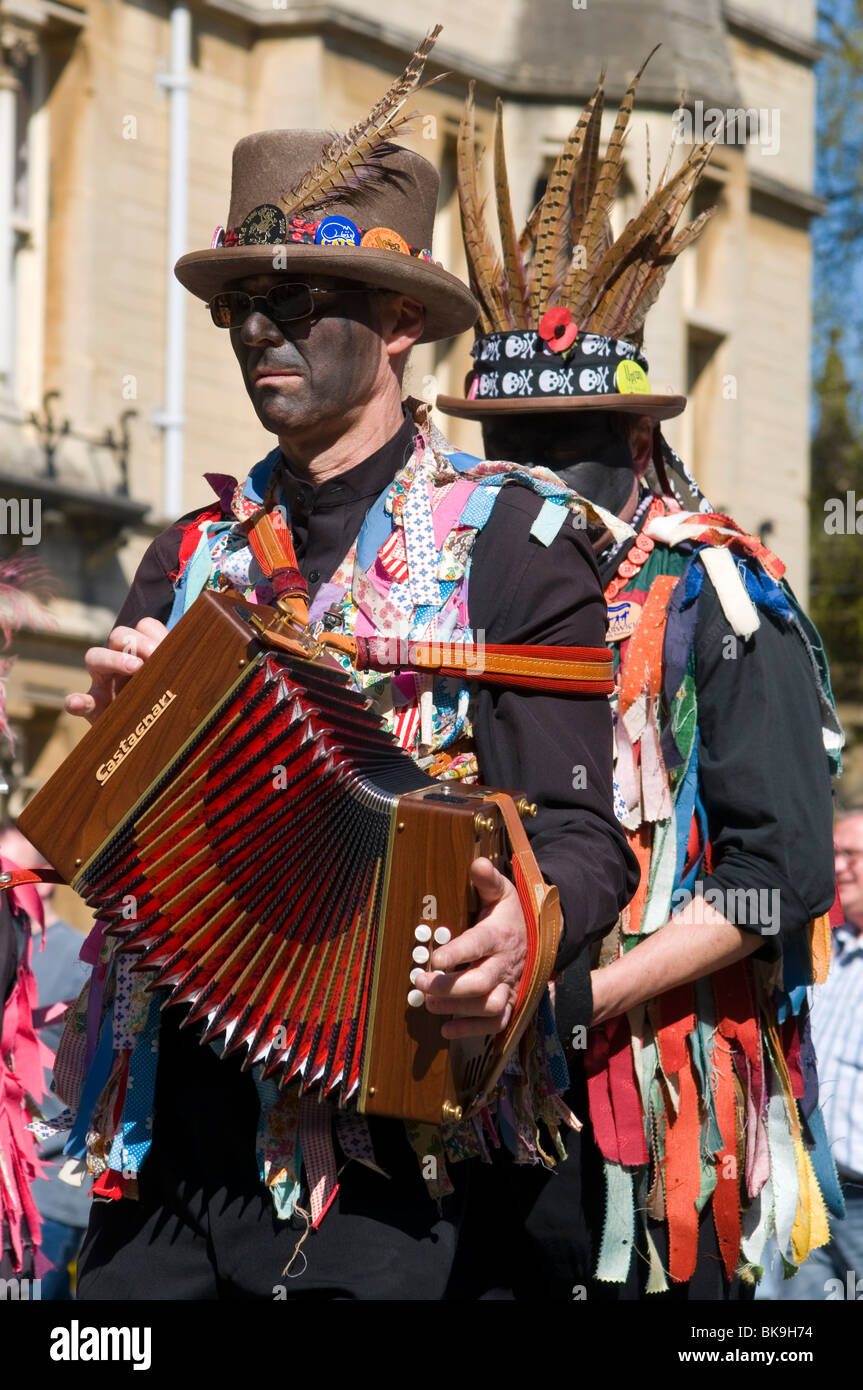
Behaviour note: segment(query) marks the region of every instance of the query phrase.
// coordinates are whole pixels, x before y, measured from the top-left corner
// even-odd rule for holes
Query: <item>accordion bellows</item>
[[[309,642],[279,640],[276,614],[231,595],[204,594],[165,639],[21,816],[19,825],[99,915],[110,919],[119,950],[137,954],[136,966],[202,1027],[202,1042],[222,1036],[228,1053],[239,1049],[268,1074],[366,1111],[437,1123],[456,1119],[481,1103],[514,1049],[545,988],[558,945],[557,892],[543,883],[511,797],[479,788],[433,782],[397,745],[339,665]],[[410,973],[446,935],[469,927],[477,908],[467,871],[476,856],[487,855],[515,880],[525,917],[530,948],[514,1018],[503,1035],[448,1043],[440,1034],[441,1018],[409,1003]]]

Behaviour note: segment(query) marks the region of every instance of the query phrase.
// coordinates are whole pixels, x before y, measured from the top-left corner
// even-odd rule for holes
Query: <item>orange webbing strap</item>
[[[40,884],[65,885],[66,881],[55,869],[44,866],[35,870],[18,868],[10,869],[0,872],[0,891],[13,890],[22,886]]]
[[[487,796],[500,810],[508,837],[513,874],[528,933],[528,953],[512,1017],[506,1030],[493,1039],[498,1061],[484,1082],[486,1094],[493,1087],[539,1005],[554,967],[560,938],[561,919],[558,890],[544,881],[513,799],[505,793],[491,792]]]
[[[303,627],[308,624],[308,587],[299,570],[290,532],[281,512],[277,510],[269,512],[262,511],[246,526],[250,547],[263,573],[271,582],[279,606]]]
[[[575,647],[463,644],[446,642],[402,640],[388,637],[356,638],[324,633],[319,639],[321,645],[333,647],[346,653],[358,670],[411,670],[434,671],[444,676],[462,677],[484,683],[527,688],[554,693],[577,693],[601,696],[612,693],[614,686],[612,653],[605,647]]]

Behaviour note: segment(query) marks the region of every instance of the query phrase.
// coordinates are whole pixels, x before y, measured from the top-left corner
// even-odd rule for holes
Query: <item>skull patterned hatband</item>
[[[467,391],[468,400],[590,396],[622,394],[617,381],[617,367],[622,360],[630,360],[646,371],[646,359],[636,346],[626,341],[588,333],[579,334],[565,355],[550,348],[535,330],[522,330],[490,333],[477,339],[472,349],[475,366]]]

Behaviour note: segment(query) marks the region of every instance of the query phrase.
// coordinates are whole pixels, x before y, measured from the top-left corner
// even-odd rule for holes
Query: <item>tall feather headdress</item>
[[[643,205],[615,240],[610,217],[620,188],[627,131],[639,80],[655,48],[637,71],[622,99],[604,156],[598,154],[604,99],[604,74],[557,157],[545,191],[520,236],[515,233],[503,148],[502,106],[498,100],[495,133],[495,201],[499,254],[479,196],[472,83],[461,125],[458,144],[458,190],[470,284],[481,306],[479,326],[486,333],[535,328],[550,307],[568,309],[582,331],[641,344],[646,314],[658,296],[669,269],[680,252],[697,238],[714,211],[708,210],[677,232],[679,220],[712,152],[712,143],[695,145],[677,171],[669,176],[667,163],[654,189],[647,188]]]

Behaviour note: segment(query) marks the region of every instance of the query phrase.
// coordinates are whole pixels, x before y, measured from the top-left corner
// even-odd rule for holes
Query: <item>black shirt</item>
[[[762,610],[759,629],[745,642],[733,634],[709,577],[705,577],[699,604],[695,648],[700,748],[700,786],[710,825],[714,870],[704,881],[704,890],[721,889],[727,902],[729,890],[757,890],[761,912],[765,906],[766,945],[758,957],[772,958],[789,936],[832,907],[835,892],[832,791],[829,768],[822,737],[820,708],[810,661],[799,634]],[[759,929],[739,916],[735,923],[743,929]]]
[[[478,691],[473,730],[483,783],[525,794],[540,810],[526,826],[544,877],[559,888],[565,931],[558,957],[558,970],[575,962],[570,975],[572,1022],[588,1023],[591,1015],[588,945],[609,930],[637,885],[637,866],[613,811],[611,715],[606,697],[553,696],[539,693],[491,688]],[[523,486],[505,486],[474,547],[468,600],[471,626],[490,643],[604,646],[606,611],[593,554],[585,532],[566,523],[548,547],[528,534],[544,500]],[[297,560],[312,596],[331,576],[356,537],[370,507],[413,451],[414,426],[408,419],[392,440],[362,463],[316,488],[287,469],[285,487]],[[182,521],[156,538],[145,555],[116,622],[133,627],[144,615],[166,621],[172,602],[171,575],[176,574]]]

